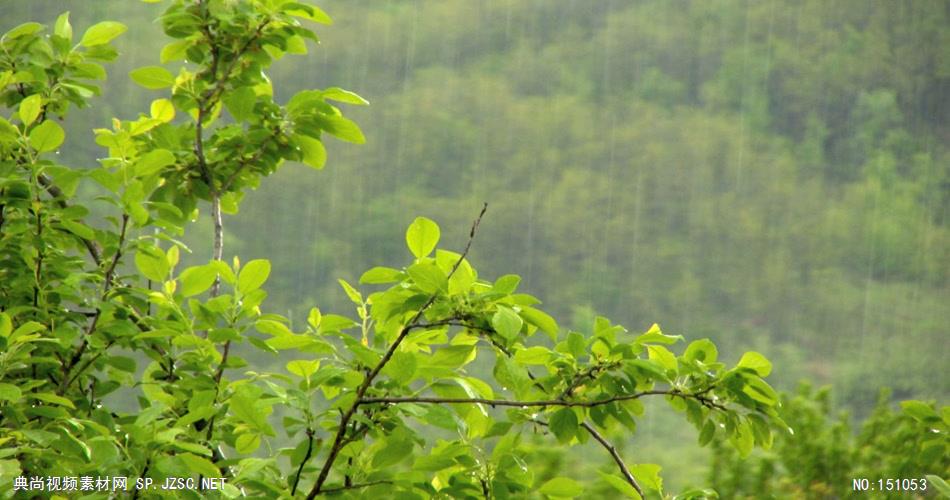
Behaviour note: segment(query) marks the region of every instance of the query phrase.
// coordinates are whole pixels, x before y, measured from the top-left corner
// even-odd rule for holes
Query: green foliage
[[[92,25],[75,46],[67,14],[59,17],[49,38],[35,22],[19,26],[3,36],[3,99],[12,116],[3,119],[0,170],[0,304],[1,485],[9,497],[18,478],[36,475],[227,478],[222,496],[309,497],[332,492],[395,494],[403,498],[544,495],[552,497],[582,497],[587,487],[579,478],[559,476],[540,481],[523,466],[529,459],[521,437],[537,430],[568,446],[597,440],[620,472],[605,466],[602,480],[631,498],[663,490],[657,464],[628,465],[602,433],[621,426],[634,433],[644,397],[663,397],[702,433],[726,435],[742,452],[771,443],[771,425],[783,427],[773,390],[763,380],[772,365],[759,354],[749,352],[734,368],[717,361],[713,343],[697,340],[679,356],[666,347],[682,339],[653,328],[638,337],[598,316],[589,333],[562,330],[531,295],[516,292],[520,278],[512,274],[484,281],[463,253],[438,248],[441,231],[434,221],[420,217],[409,226],[405,238],[412,260],[400,268],[373,267],[360,278],[369,290],[338,281],[355,307],[355,319],[311,309],[305,329],[262,309],[272,265],[265,259],[224,263],[221,211],[236,212],[241,195],[289,159],[323,167],[323,132],[356,144],[365,141],[360,129],[328,101],[366,105],[360,96],[338,88],[299,91],[284,105],[276,102],[264,69],[286,53],[304,53],[315,36],[296,19],[330,22],[323,11],[296,1],[173,2],[159,19],[166,34],[175,40],[161,49],[161,64],[188,59],[173,72],[161,65],[133,69],[130,79],[149,89],[169,89],[170,95],[153,100],[148,113],[95,130],[95,142],[109,151],[97,168],[82,170],[58,164],[52,155],[66,136],[55,120],[98,91],[85,79],[105,76],[94,60],[110,60],[116,51],[108,44],[126,30],[119,22]],[[203,199],[211,203],[213,258],[203,265],[180,266],[181,236]],[[280,372],[252,370],[231,349],[243,342],[267,354],[291,356]],[[105,218],[93,217],[89,202],[74,193],[93,182],[101,190]],[[491,375],[479,375],[475,361],[492,366]]]
[[[331,22],[323,11],[300,1],[172,1],[159,23],[171,40],[150,64],[128,72],[134,84],[163,93],[140,116],[95,129],[95,143],[107,150],[95,169],[62,166],[56,152],[69,134],[58,122],[71,106],[86,107],[116,52],[111,43],[127,29],[112,21],[94,24],[75,42],[68,13],[58,17],[48,38],[39,23],[22,24],[3,35],[0,68],[0,325],[0,488],[7,495],[16,476],[227,477],[222,496],[292,497],[325,493],[409,498],[547,495],[557,497],[665,495],[658,464],[625,462],[614,436],[636,434],[646,397],[663,398],[696,428],[700,445],[744,457],[775,444],[792,479],[774,480],[763,464],[755,487],[714,476],[723,496],[765,491],[821,494],[841,486],[828,479],[849,470],[833,453],[849,446],[846,429],[827,430],[815,415],[777,414],[779,396],[766,381],[773,365],[759,352],[746,352],[735,366],[726,366],[711,339],[683,341],[654,327],[637,336],[599,316],[563,329],[530,295],[518,292],[520,276],[484,280],[462,253],[439,249],[442,234],[435,222],[420,216],[406,230],[407,261],[365,271],[356,287],[343,280],[308,280],[315,296],[338,284],[354,308],[352,317],[310,310],[305,324],[264,310],[266,296],[310,271],[295,263],[290,277],[264,259],[224,261],[221,212],[236,213],[243,195],[289,160],[320,169],[327,161],[323,132],[350,143],[365,143],[363,132],[334,103],[366,105],[366,99],[337,87],[303,90],[278,103],[268,73],[285,54],[304,54],[316,36],[299,21]],[[774,100],[763,48],[709,47],[708,61],[664,56],[675,48],[647,42],[642,74],[621,63],[608,72],[556,47],[508,71],[512,78],[466,78],[464,96],[445,92],[461,80],[435,71],[414,79],[397,100],[402,123],[436,115],[440,122],[399,132],[414,168],[356,177],[386,194],[361,204],[361,190],[345,188],[360,210],[374,210],[406,197],[413,206],[445,208],[444,195],[470,190],[471,166],[494,162],[491,147],[525,139],[535,150],[503,155],[513,175],[476,186],[512,214],[523,209],[521,185],[537,181],[552,205],[566,207],[535,223],[551,236],[552,253],[589,259],[538,259],[543,278],[531,283],[559,304],[577,304],[578,295],[654,317],[668,299],[642,273],[674,277],[669,296],[713,317],[721,304],[743,294],[756,299],[736,316],[768,317],[779,334],[800,327],[797,319],[766,314],[790,300],[813,312],[839,291],[824,284],[832,270],[870,280],[884,273],[945,287],[947,273],[939,258],[917,254],[916,243],[939,249],[947,233],[919,203],[943,206],[941,152],[908,141],[907,102],[928,98],[930,86],[891,81],[894,90],[854,91],[832,82],[833,107],[814,110],[809,92]],[[947,419],[928,404],[908,402],[901,417],[876,416],[875,432],[862,433],[861,474],[918,474],[922,462],[947,457],[946,446],[923,431]],[[646,6],[608,12],[606,33],[591,32],[608,54],[621,38],[653,33]],[[211,260],[184,266],[182,236],[207,201],[212,210]],[[618,172],[568,170],[577,162],[615,164],[580,141],[604,142],[603,118],[588,111],[610,108],[611,149],[631,164]],[[595,477],[580,477],[558,466],[559,449],[586,444],[605,449]],[[514,248],[514,268],[535,257],[520,218],[482,248]],[[809,71],[812,58],[785,50],[784,9],[779,14],[774,68],[795,74]],[[318,197],[294,169],[279,194],[299,204]],[[401,247],[400,237],[381,242],[380,233],[395,229],[390,216],[356,234],[389,251]],[[712,287],[696,285],[713,255],[719,268],[741,270]],[[807,117],[808,135],[793,153],[766,132],[798,141],[785,127]],[[278,369],[263,370],[236,356],[238,345],[273,358]],[[552,57],[578,62],[577,72],[551,79],[543,66]],[[330,261],[334,242],[351,232],[327,230],[313,247]],[[406,175],[420,179],[424,196],[407,196],[393,180]],[[780,416],[789,419],[797,435],[821,435],[799,453]],[[699,236],[694,250],[662,232],[666,227]],[[484,127],[470,108],[492,109],[502,127]],[[584,94],[547,107],[541,97],[568,90]],[[863,124],[850,134],[827,133],[852,115]],[[702,96],[714,116],[675,105]],[[824,66],[857,55],[825,47]],[[805,157],[821,176],[793,168],[793,154]],[[620,257],[650,248],[644,266]],[[792,227],[782,239],[761,230],[776,224]],[[708,8],[696,3],[688,19],[707,21]],[[631,95],[601,92],[630,80]],[[582,212],[596,206],[614,207],[608,218]],[[636,197],[615,195],[623,182],[636,186]],[[807,208],[824,206],[817,230]],[[710,490],[693,489],[678,498],[714,496]],[[587,276],[573,285],[550,276]],[[562,38],[579,47],[576,26]],[[742,168],[745,163],[775,165],[771,170]],[[731,18],[711,18],[725,33]],[[432,45],[419,42],[421,65]],[[659,174],[669,166],[683,183]],[[736,203],[736,194],[752,195],[751,203]],[[695,175],[679,165],[703,165]],[[561,25],[538,26],[541,36]],[[423,38],[443,29],[419,29]],[[809,193],[793,190],[801,178]]]
[[[905,498],[910,493],[903,491],[883,491],[877,479],[927,479],[929,492],[940,492],[940,478],[950,476],[950,407],[912,400],[902,402],[900,411],[893,411],[889,391],[881,391],[877,407],[855,430],[846,412],[834,416],[831,409],[830,392],[827,388],[817,391],[803,384],[796,394],[783,396],[780,414],[793,430],[793,434],[777,433],[772,450],[759,452],[744,460],[720,439],[713,441],[714,458],[710,471],[710,484],[725,498],[854,498],[869,497]],[[869,479],[876,493],[854,489],[852,479]]]

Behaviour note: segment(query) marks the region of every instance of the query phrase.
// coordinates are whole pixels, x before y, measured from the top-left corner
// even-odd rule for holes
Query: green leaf
[[[6,401],[15,402],[20,399],[22,395],[22,391],[16,386],[11,384],[5,383],[0,383],[0,401]]]
[[[4,337],[8,337],[12,331],[12,321],[9,315],[4,312],[0,312],[0,336]]]
[[[308,378],[315,373],[319,368],[320,363],[319,360],[295,360],[287,363],[286,366],[287,371],[303,378]]]
[[[382,373],[391,378],[400,384],[404,385],[410,382],[413,378],[416,372],[418,363],[416,354],[400,351],[396,351],[390,361],[383,368]]]
[[[741,458],[745,458],[749,456],[754,446],[754,436],[748,423],[744,421],[740,421],[736,428],[735,434],[730,439],[730,441],[739,453]]]
[[[322,315],[318,307],[313,307],[308,314],[307,322],[313,329],[317,329],[320,325],[322,320]]]
[[[414,282],[423,292],[430,293],[435,293],[439,291],[447,291],[448,285],[446,274],[435,264],[430,261],[419,262],[407,268],[407,272]]]
[[[242,385],[237,388],[229,401],[229,408],[231,413],[239,419],[249,424],[254,428],[262,431],[270,428],[266,420],[271,411],[270,407],[260,405],[260,389],[252,386]]]
[[[556,341],[559,330],[557,323],[550,315],[540,310],[527,306],[521,306],[520,315],[524,320],[547,334],[554,341]]]
[[[755,400],[767,405],[772,406],[778,403],[779,396],[772,387],[759,377],[746,377],[746,384],[743,388],[743,392]]]
[[[940,417],[932,407],[924,402],[913,400],[907,400],[900,403],[903,411],[918,421],[924,422],[939,421]]]
[[[377,266],[365,271],[358,281],[363,284],[386,284],[400,281],[404,275],[400,270]]]
[[[179,290],[185,297],[189,297],[200,294],[210,288],[217,277],[217,271],[212,265],[203,265],[188,268],[181,273],[178,278],[181,285]]]
[[[634,341],[641,344],[649,343],[672,344],[683,339],[683,336],[670,336],[662,333],[658,325],[654,323],[650,329],[645,333],[639,336]]]
[[[259,332],[273,336],[288,335],[293,335],[293,333],[287,326],[280,322],[268,319],[262,319],[255,322],[255,327]]]
[[[35,22],[28,22],[19,25],[10,30],[3,35],[3,38],[12,39],[22,36],[31,35],[43,29],[43,25]]]
[[[629,498],[632,498],[638,500],[642,500],[642,497],[637,493],[636,489],[625,480],[614,475],[597,471],[601,478],[615,489]]]
[[[699,435],[698,443],[701,447],[707,445],[712,439],[714,437],[717,425],[712,419],[708,419],[705,423]]]
[[[238,453],[245,454],[249,454],[255,452],[260,447],[261,441],[261,435],[258,433],[246,433],[238,435],[235,441],[235,448]]]
[[[72,27],[69,21],[69,12],[67,11],[60,15],[55,22],[54,27],[54,34],[68,41],[72,41],[73,33]]]
[[[63,143],[65,136],[63,128],[57,123],[51,120],[47,120],[36,127],[29,133],[29,141],[31,146],[40,153],[52,151],[59,147]]]
[[[540,493],[554,497],[566,497],[573,498],[582,495],[584,490],[580,483],[572,479],[565,477],[555,477],[542,485],[538,490]]]
[[[124,356],[109,356],[105,358],[106,363],[122,371],[133,373],[136,371],[136,363],[134,359]]]
[[[521,280],[520,276],[512,274],[504,275],[498,278],[493,285],[493,292],[509,295],[515,292]]]
[[[171,42],[162,47],[159,59],[161,64],[166,64],[173,61],[180,60],[185,60],[187,56],[187,50],[195,44],[195,40],[186,39]]]
[[[924,476],[930,485],[934,487],[942,496],[946,498],[950,498],[950,484],[942,478],[938,476],[929,474]]]
[[[338,279],[338,282],[344,290],[346,294],[351,301],[358,306],[363,306],[363,299],[360,293],[353,287],[349,283],[342,279]]]
[[[131,71],[129,75],[134,82],[148,89],[152,90],[165,88],[174,84],[175,78],[168,70],[160,66],[145,66]]]
[[[251,87],[244,86],[236,89],[224,96],[223,101],[229,113],[238,121],[248,121],[254,117],[254,107],[257,100],[257,96]]]
[[[764,377],[768,376],[771,372],[772,366],[771,362],[760,353],[754,351],[750,351],[743,354],[737,366],[744,368],[749,368],[755,371],[759,376]]]
[[[240,269],[237,281],[237,290],[241,293],[245,295],[260,288],[267,279],[269,275],[271,267],[269,261],[262,259],[256,259],[247,263]]]
[[[372,462],[373,467],[380,468],[388,467],[397,464],[412,455],[413,449],[413,442],[409,439],[403,436],[397,435],[388,436],[384,441],[385,445],[374,455]]]
[[[15,140],[19,135],[18,129],[14,126],[7,120],[0,115],[0,142],[10,142]]]
[[[458,416],[447,408],[437,405],[427,405],[425,412],[421,417],[424,422],[430,425],[452,431],[458,431],[460,426]],[[435,466],[437,470],[450,466],[455,463],[450,460],[446,465],[445,461],[435,460],[436,463],[430,462],[423,462],[424,458],[416,461],[414,468],[418,468],[421,464],[424,467],[430,467]]]
[[[91,240],[95,238],[95,234],[93,230],[87,226],[79,222],[66,219],[61,221],[62,226],[70,232],[86,240]]]
[[[507,339],[511,340],[517,337],[523,325],[523,321],[521,317],[511,309],[507,307],[499,305],[497,310],[493,316],[491,321],[493,327],[498,334]]]
[[[323,90],[322,93],[323,98],[356,105],[369,105],[369,102],[357,94],[353,92],[336,87],[332,87]]]
[[[122,23],[111,21],[106,21],[95,24],[86,30],[79,44],[86,47],[104,44],[109,42],[123,33],[127,31],[127,27]]]
[[[152,118],[159,120],[162,122],[169,122],[173,120],[175,116],[175,109],[173,103],[167,99],[162,98],[160,99],[153,100],[150,106],[150,114]]]
[[[630,466],[630,470],[634,477],[640,485],[662,493],[662,480],[659,474],[661,466],[654,464],[638,464]]]
[[[329,115],[321,115],[321,127],[330,134],[342,140],[357,144],[361,144],[365,143],[365,138],[362,132],[356,123],[348,119],[341,116]]]
[[[351,319],[343,316],[332,314],[323,315],[320,325],[320,329],[323,333],[339,331],[351,328],[359,325],[360,324]]]
[[[29,393],[30,397],[49,403],[58,405],[66,407],[72,409],[76,409],[73,403],[69,399],[50,393]]]
[[[284,12],[290,15],[330,26],[333,22],[331,18],[322,10],[316,6],[305,4],[298,2],[290,2],[283,5]]]
[[[88,445],[84,442],[76,437],[63,426],[58,429],[61,433],[62,439],[57,443],[56,447],[62,451],[66,451],[77,455],[81,457],[87,462],[91,460],[91,451]]]
[[[517,351],[514,356],[514,360],[525,365],[543,365],[547,363],[551,356],[551,352],[548,348],[540,346],[536,346],[525,349],[522,349]]]
[[[669,350],[662,346],[658,345],[647,345],[648,355],[648,359],[655,361],[662,365],[665,368],[671,370],[676,370],[678,365],[676,358]]]
[[[459,260],[461,256],[452,252],[441,250],[436,250],[436,260],[438,265],[447,272],[452,270],[456,263],[460,263],[455,271],[449,279],[448,286],[449,295],[457,295],[467,293],[475,282],[476,278],[476,274],[474,270],[466,259]]]
[[[208,477],[221,477],[221,472],[213,463],[206,459],[190,453],[183,453],[176,456],[189,468],[189,470],[197,475]]]
[[[428,361],[427,366],[440,368],[453,369],[459,368],[475,359],[476,351],[474,345],[453,345],[438,349]]]
[[[169,267],[165,253],[152,247],[140,247],[136,253],[134,259],[139,272],[151,281],[162,282],[166,279],[169,271]]]
[[[173,153],[166,149],[154,149],[139,157],[135,165],[135,175],[142,177],[157,173],[167,166],[174,164],[176,159]]]
[[[577,433],[578,427],[578,421],[577,416],[573,410],[565,407],[560,409],[553,413],[548,423],[550,429],[560,443],[565,444],[569,443]]]
[[[691,361],[700,361],[707,364],[714,363],[716,362],[718,354],[715,344],[708,339],[700,339],[690,343],[684,353],[684,359]]]
[[[42,97],[36,93],[23,99],[19,104],[18,113],[21,121],[24,125],[28,126],[34,122],[39,115],[42,105]]]
[[[429,255],[435,248],[440,238],[440,230],[437,224],[433,221],[424,217],[417,217],[409,227],[406,233],[406,242],[409,249],[414,256],[420,259]]]

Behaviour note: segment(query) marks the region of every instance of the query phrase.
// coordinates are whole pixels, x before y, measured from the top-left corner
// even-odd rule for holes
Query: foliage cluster
[[[111,21],[96,23],[75,40],[68,13],[58,17],[49,36],[39,23],[25,23],[0,36],[0,82],[7,115],[0,119],[0,485],[8,497],[25,477],[227,478],[220,495],[283,498],[337,493],[359,495],[371,490],[400,498],[520,496],[531,491],[554,497],[580,497],[586,486],[565,475],[538,484],[523,457],[521,434],[539,429],[564,446],[594,440],[612,461],[596,479],[632,498],[664,493],[657,464],[628,464],[603,432],[620,427],[634,433],[644,397],[664,397],[696,427],[704,444],[722,435],[743,455],[773,442],[773,428],[788,430],[777,413],[778,395],[764,380],[773,367],[763,355],[749,351],[732,367],[719,360],[716,346],[707,339],[692,341],[677,355],[667,347],[682,339],[653,328],[638,336],[598,316],[587,333],[560,328],[531,295],[517,292],[520,277],[481,279],[467,257],[481,214],[460,254],[437,247],[442,233],[432,220],[417,217],[404,236],[413,259],[402,268],[374,267],[359,278],[371,291],[339,281],[356,312],[355,319],[311,309],[304,326],[262,309],[271,267],[266,259],[224,261],[223,212],[236,212],[242,195],[288,160],[322,168],[326,135],[363,143],[362,131],[332,103],[367,104],[359,95],[337,88],[301,91],[280,104],[264,71],[278,58],[304,52],[315,35],[300,21],[331,22],[321,9],[299,2],[272,0],[179,2],[174,0],[159,19],[171,41],[161,49],[161,64],[133,69],[130,79],[149,90],[170,90],[134,119],[113,118],[110,128],[95,128],[95,143],[108,151],[95,167],[83,169],[60,164],[57,153],[67,134],[58,122],[72,106],[86,106],[116,53],[111,44],[127,27]],[[187,247],[179,238],[206,203],[210,210],[211,259],[202,265],[180,265]],[[279,371],[253,370],[231,347],[242,343],[286,361]],[[492,373],[477,373],[473,360],[486,359]],[[102,194],[91,200],[78,196],[92,187]],[[682,493],[686,498],[713,494],[696,490]],[[418,426],[438,428],[433,439]],[[175,74],[164,66],[181,61]],[[136,490],[135,495],[171,495]]]
[[[877,481],[916,479],[932,495],[950,498],[950,488],[943,479],[950,476],[950,407],[910,400],[901,403],[900,411],[893,411],[889,392],[882,389],[878,404],[870,415],[855,429],[847,413],[833,414],[828,387],[817,391],[804,383],[795,394],[782,396],[782,415],[795,431],[794,435],[779,434],[772,449],[755,453],[747,458],[740,457],[720,440],[713,442],[714,457],[710,472],[710,484],[721,496],[729,498],[853,498],[869,497],[906,498],[910,495],[924,494],[924,491],[886,491]],[[877,493],[854,489],[853,479],[868,479]]]

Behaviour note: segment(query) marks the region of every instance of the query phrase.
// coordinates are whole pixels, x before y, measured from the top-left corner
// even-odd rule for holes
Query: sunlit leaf
[[[406,233],[406,243],[411,252],[416,258],[420,258],[428,256],[435,248],[440,238],[440,230],[437,224],[428,218],[422,217],[417,217],[409,227]]]
[[[62,127],[56,122],[51,120],[47,120],[37,126],[30,132],[29,137],[30,145],[40,153],[52,151],[59,147],[63,142],[65,138],[65,133]]]
[[[270,273],[271,266],[269,260],[259,259],[255,259],[245,264],[239,271],[237,281],[237,290],[243,294],[247,294],[261,287],[268,277]]]
[[[161,89],[173,85],[175,80],[173,75],[166,69],[160,66],[146,66],[131,71],[129,75],[133,81],[148,89]]]
[[[92,26],[87,29],[80,41],[80,45],[87,47],[104,44],[109,42],[123,33],[127,31],[127,27],[122,23],[111,21],[103,21]]]
[[[517,337],[522,327],[523,322],[520,316],[508,307],[503,306],[499,306],[491,320],[493,328],[503,337],[510,340]]]
[[[750,351],[743,354],[737,366],[754,370],[759,376],[764,377],[768,376],[771,372],[772,366],[771,362],[760,353],[754,351]]]
[[[185,270],[180,274],[178,279],[181,284],[179,291],[186,297],[190,297],[202,293],[211,287],[217,277],[217,272],[213,266],[206,265],[191,267]]]
[[[583,486],[578,482],[572,479],[565,477],[556,477],[544,483],[537,492],[554,497],[564,497],[573,498],[582,495],[584,491]]]

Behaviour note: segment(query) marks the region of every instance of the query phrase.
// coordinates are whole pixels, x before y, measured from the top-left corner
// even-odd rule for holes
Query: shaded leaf
[[[550,429],[560,443],[565,444],[571,441],[577,433],[578,425],[578,420],[574,411],[570,408],[561,408],[553,413],[548,423]]]
[[[571,498],[579,496],[583,493],[584,489],[580,483],[572,479],[565,477],[556,477],[542,484],[538,491],[543,494],[555,497],[567,497]]]

